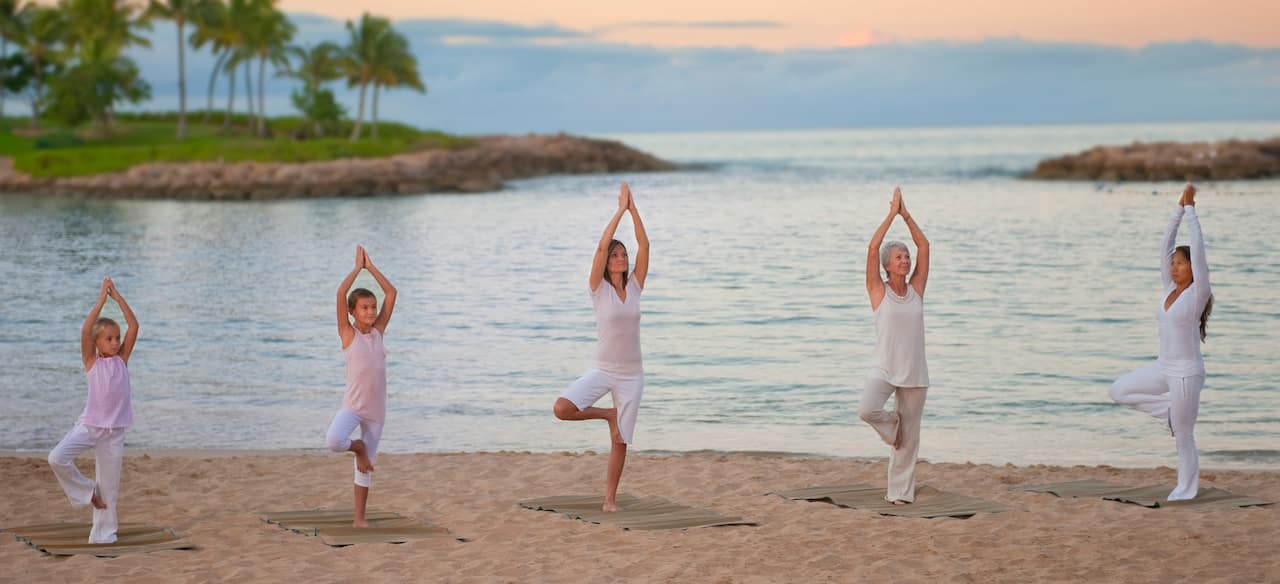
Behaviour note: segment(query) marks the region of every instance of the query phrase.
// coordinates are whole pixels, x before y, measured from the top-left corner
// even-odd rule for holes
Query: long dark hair
[[[603,278],[612,285],[610,276],[609,259],[615,247],[621,247],[626,250],[625,245],[620,241],[616,239],[612,239],[607,249]],[[625,290],[628,282],[628,274],[625,269],[621,276],[623,289]]]
[[[1201,341],[1204,342],[1207,335],[1207,323],[1212,311],[1214,300],[1213,295],[1210,294],[1200,318],[1200,324],[1199,328]],[[1176,246],[1176,251],[1179,253],[1189,262],[1191,261],[1190,254],[1190,246]]]

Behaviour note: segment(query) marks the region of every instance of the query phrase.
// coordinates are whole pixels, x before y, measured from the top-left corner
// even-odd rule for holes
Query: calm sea
[[[654,450],[762,450],[844,456],[882,456],[887,450],[855,414],[873,342],[870,312],[862,282],[865,247],[896,184],[933,245],[925,321],[931,379],[920,454],[929,460],[1139,466],[1174,465],[1174,444],[1163,424],[1108,402],[1107,387],[1116,376],[1155,359],[1159,236],[1181,184],[1036,183],[1015,178],[1041,158],[1109,142],[1280,136],[1280,123],[1252,123],[617,135],[617,139],[697,168],[674,173],[554,177],[516,182],[500,193],[241,203],[81,200],[0,195],[0,281],[5,282],[0,322],[0,449],[48,449],[72,426],[85,401],[77,332],[104,275],[111,275],[139,314],[142,334],[131,362],[135,419],[127,444],[135,448],[321,448],[327,425],[340,403],[345,374],[334,320],[333,293],[361,243],[401,292],[388,333],[389,413],[382,448],[387,451],[607,449],[604,424],[559,422],[551,416],[552,401],[588,366],[595,335],[586,279],[594,244],[614,207],[619,180],[630,180],[652,240],[652,266],[641,304],[646,383],[635,448]],[[1196,434],[1206,467],[1280,468],[1280,360],[1280,181],[1203,183],[1199,199],[1216,301],[1205,351],[1208,372]],[[900,222],[889,237],[910,240]]]

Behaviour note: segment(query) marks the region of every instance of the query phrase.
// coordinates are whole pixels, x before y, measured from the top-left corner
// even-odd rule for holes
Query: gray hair
[[[910,250],[903,242],[894,240],[883,244],[880,250],[880,260],[882,267],[887,269],[887,265],[889,261],[891,253],[893,249],[900,249],[909,254],[910,254]]]

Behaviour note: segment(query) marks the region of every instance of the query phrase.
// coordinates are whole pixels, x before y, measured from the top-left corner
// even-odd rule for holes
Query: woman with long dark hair
[[[1120,377],[1111,387],[1110,396],[1115,402],[1132,407],[1166,422],[1175,439],[1178,456],[1177,486],[1167,497],[1169,501],[1194,499],[1198,491],[1198,455],[1194,438],[1194,426],[1198,413],[1200,394],[1205,381],[1205,370],[1200,345],[1206,337],[1206,326],[1213,304],[1202,232],[1195,209],[1195,186],[1188,184],[1169,220],[1161,249],[1161,272],[1163,295],[1156,313],[1159,329],[1160,347],[1157,361]],[[1185,217],[1191,245],[1175,247],[1177,229]]]
[[[605,419],[610,425],[611,447],[607,470],[604,511],[617,511],[616,494],[623,468],[627,449],[632,440],[644,384],[639,337],[640,296],[645,283],[649,262],[649,241],[628,186],[625,182],[621,185],[617,210],[605,229],[595,251],[589,278],[589,287],[596,318],[598,341],[592,368],[576,381],[557,400],[554,406],[554,415],[561,420]],[[627,211],[631,216],[638,248],[634,269],[630,271],[626,245],[613,238],[621,218]],[[600,408],[592,405],[607,393],[612,394],[613,408]]]

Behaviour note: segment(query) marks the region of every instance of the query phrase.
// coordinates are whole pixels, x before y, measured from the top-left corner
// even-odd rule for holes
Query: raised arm
[[[639,287],[643,289],[647,275],[650,247],[648,238],[633,197],[628,185],[624,181],[622,188],[629,202],[629,210],[633,223],[634,231],[638,246],[637,256],[634,267],[633,274]]]
[[[917,249],[917,256],[914,270],[908,281],[911,286],[915,289],[917,294],[923,297],[927,283],[929,272],[929,242],[916,222],[907,210],[899,194],[899,213],[903,218],[908,228],[913,241]]]
[[[622,215],[629,206],[629,190],[624,187],[618,196],[618,207],[614,215],[606,227],[598,244],[593,260],[589,281],[589,285],[592,292],[597,290],[603,278],[604,269],[608,260],[608,253],[609,245],[615,234]]]
[[[354,281],[363,268],[364,252],[362,247],[357,246],[355,258],[355,265],[353,269],[340,284],[337,291],[336,300],[337,326],[344,349],[354,337],[354,328],[349,319],[349,311],[347,305],[347,296]]]
[[[1184,210],[1187,223],[1193,280],[1192,288],[1196,295],[1197,299],[1202,301],[1207,298],[1210,293],[1209,274],[1203,236],[1195,205],[1195,188],[1189,185],[1188,188],[1189,192],[1184,192]]]
[[[1194,187],[1188,184],[1178,202],[1176,209],[1171,213],[1170,218],[1165,230],[1162,242],[1160,267],[1161,271],[1161,283],[1164,289],[1169,289],[1173,284],[1171,274],[1171,261],[1176,245],[1176,235],[1184,213],[1184,205],[1188,191],[1194,192]]]
[[[92,368],[96,357],[96,347],[93,335],[93,325],[97,320],[108,296],[109,287],[113,286],[109,277],[103,280],[98,298],[89,313],[82,327],[81,343],[82,347],[82,361],[86,371]]]
[[[373,263],[369,258],[366,251],[363,256],[364,260],[364,266],[374,278],[383,291],[384,295],[383,305],[373,325],[373,327],[378,329],[380,333],[384,333],[387,325],[392,315],[395,306],[397,294],[397,290]]]
[[[889,213],[874,233],[868,245],[866,261],[866,288],[873,311],[877,309],[884,296],[884,283],[880,275],[880,269],[879,252],[885,236],[895,216],[899,213],[900,205],[900,190],[895,189],[890,205]]]
[[[113,300],[117,303],[123,314],[127,325],[127,330],[122,341],[119,354],[122,359],[127,365],[132,351],[135,345],[139,331],[139,323],[134,313],[124,298],[112,282],[108,289],[108,293]]]

